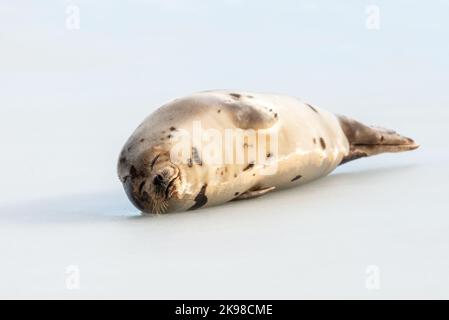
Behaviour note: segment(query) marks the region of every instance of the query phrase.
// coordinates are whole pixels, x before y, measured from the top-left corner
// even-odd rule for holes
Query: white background
[[[223,1],[138,0],[132,1],[26,1],[0,2],[0,139],[2,147],[0,173],[0,298],[411,298],[449,298],[448,134],[449,32],[448,1],[344,1],[345,5],[330,1]],[[142,119],[167,100],[197,91],[217,88],[281,93],[296,96],[328,110],[347,115],[367,123],[389,127],[413,138],[423,146],[416,152],[380,156],[356,161],[337,169],[333,174],[311,184],[259,198],[187,213],[142,218],[127,200],[115,172],[117,157],[126,139]],[[367,6],[374,4],[380,9],[380,30],[366,28]],[[74,4],[80,9],[80,29],[67,29],[68,8]],[[79,271],[79,289],[69,290],[74,274],[70,266]]]

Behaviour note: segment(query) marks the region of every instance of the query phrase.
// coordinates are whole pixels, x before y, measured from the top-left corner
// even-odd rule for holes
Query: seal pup
[[[353,160],[388,152],[401,152],[415,149],[419,146],[411,139],[384,128],[367,126],[350,118],[333,114],[296,98],[280,95],[219,90],[201,92],[166,103],[145,119],[129,138],[120,154],[118,164],[118,175],[131,202],[140,210],[146,213],[159,213],[192,210],[236,200],[254,198],[278,189],[299,185],[329,174],[338,166]],[[212,162],[206,160],[208,146],[202,145],[202,139],[194,138],[199,124],[203,131],[213,131],[215,135],[228,136],[234,132],[244,133],[242,137],[232,136],[228,145],[233,154],[225,161]],[[215,145],[215,151],[226,150],[223,141]]]

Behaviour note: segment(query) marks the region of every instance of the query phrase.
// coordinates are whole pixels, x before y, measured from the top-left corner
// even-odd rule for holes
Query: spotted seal
[[[298,185],[329,174],[338,166],[353,160],[386,152],[398,152],[416,149],[418,145],[411,139],[400,135],[391,130],[368,126],[344,116],[335,115],[318,107],[289,96],[246,92],[224,91],[206,91],[171,101],[158,109],[143,121],[127,141],[119,157],[118,166],[118,175],[131,202],[142,212],[157,213],[192,210],[236,200],[252,198],[263,195],[274,190]],[[203,131],[213,130],[214,134],[223,137],[231,136],[228,149],[233,155],[216,157],[222,160],[227,157],[227,161],[210,162],[205,159],[208,146],[204,146],[204,138],[195,138],[195,124],[199,124]],[[223,142],[215,143],[215,150],[220,152],[226,149]],[[243,133],[243,138],[232,136],[233,132]],[[174,151],[181,148],[184,152]]]

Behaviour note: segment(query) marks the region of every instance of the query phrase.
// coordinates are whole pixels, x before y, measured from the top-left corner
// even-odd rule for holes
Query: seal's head
[[[121,153],[118,165],[118,175],[130,200],[138,209],[148,213],[162,213],[166,211],[170,204],[171,200],[175,195],[180,182],[180,169],[170,161],[169,154],[160,148],[152,148],[150,149],[140,148],[132,149],[136,146],[127,142]]]

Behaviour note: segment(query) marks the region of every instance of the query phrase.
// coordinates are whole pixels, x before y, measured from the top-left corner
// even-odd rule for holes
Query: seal
[[[201,92],[169,102],[158,109],[143,121],[126,142],[120,154],[118,164],[118,175],[131,202],[144,213],[160,213],[193,210],[237,200],[254,198],[276,190],[299,185],[329,174],[338,166],[353,160],[388,152],[401,152],[415,149],[419,146],[411,139],[384,128],[368,126],[347,117],[334,114],[290,96],[247,92],[218,90]]]

